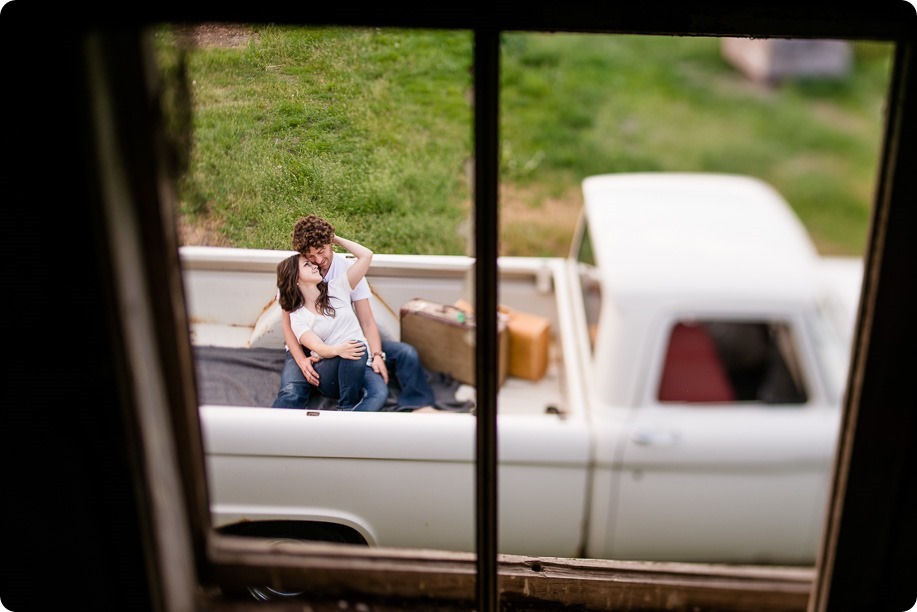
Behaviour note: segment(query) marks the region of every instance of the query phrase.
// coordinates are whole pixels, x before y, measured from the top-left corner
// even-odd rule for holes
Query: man
[[[365,410],[380,410],[387,399],[389,376],[392,371],[400,388],[397,403],[398,409],[412,409],[429,408],[434,402],[434,394],[415,348],[409,344],[382,337],[369,302],[371,292],[365,277],[351,293],[351,301],[370,348],[372,370],[380,376],[366,376]],[[320,269],[323,280],[327,282],[346,272],[350,262],[342,255],[331,250],[335,227],[315,214],[298,219],[292,234],[292,247]],[[313,386],[318,386],[318,375],[311,364],[318,359],[307,355],[293,334],[288,311],[282,311],[284,337],[295,366],[285,366],[281,378],[281,390],[274,407],[304,407],[308,401]]]

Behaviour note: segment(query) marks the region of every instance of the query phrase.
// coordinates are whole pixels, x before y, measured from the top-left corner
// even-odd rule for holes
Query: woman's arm
[[[291,356],[300,368],[307,381],[314,386],[318,386],[319,382],[319,378],[317,373],[312,365],[314,359],[306,354],[292,329],[290,321],[290,315],[288,311],[281,309],[282,315],[282,324],[284,339]]]
[[[361,279],[365,276],[369,269],[372,260],[373,252],[366,247],[356,242],[335,235],[333,238],[333,243],[343,247],[355,257],[355,262],[347,269],[347,275],[351,290],[354,289]]]
[[[366,349],[365,344],[359,340],[351,340],[335,345],[329,345],[323,342],[314,331],[308,330],[300,336],[299,341],[305,346],[316,353],[323,358],[329,358],[338,356],[343,358],[352,360],[359,359],[364,356]]]

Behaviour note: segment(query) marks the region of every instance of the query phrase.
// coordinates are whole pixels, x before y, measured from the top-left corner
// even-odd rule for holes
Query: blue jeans
[[[417,351],[412,345],[397,341],[382,339],[382,349],[386,354],[386,365],[390,374],[394,374],[394,378],[400,387],[397,403],[399,407],[419,407],[434,404],[434,394],[428,380],[426,371],[422,368]]]
[[[388,395],[388,389],[380,375],[376,374],[367,364],[365,356],[357,360],[345,359],[338,357],[323,359],[313,365],[320,378],[318,390],[324,395],[339,399],[340,410],[363,411],[377,411],[381,409]]]
[[[305,408],[309,400],[313,387],[306,379],[300,368],[289,351],[287,351],[281,375],[280,386],[277,396],[272,404],[273,408]]]
[[[328,397],[339,400],[341,410],[368,411],[378,411],[383,407],[388,395],[388,389],[382,377],[367,366],[365,358],[354,360],[336,357],[319,360],[313,366],[320,378],[318,391]],[[280,389],[272,407],[279,408],[305,408],[315,387],[308,382],[291,354],[287,352],[281,376]]]
[[[400,388],[397,404],[400,407],[418,407],[434,404],[434,394],[415,348],[403,342],[382,339],[382,349],[386,354],[386,363],[390,376],[394,378]],[[305,378],[300,368],[288,351],[281,376],[279,393],[272,406],[278,408],[304,408],[307,404],[314,388]],[[384,405],[388,396],[388,389],[383,379],[370,368],[365,366],[365,361],[361,359],[354,362],[362,364],[366,371],[363,383],[366,393],[361,403],[357,402],[355,409],[359,411],[379,411]],[[329,392],[319,389],[323,394],[333,398],[339,399],[338,370],[335,366],[325,366],[320,370],[318,366],[327,360],[322,360],[314,365],[319,374],[321,381],[333,385],[326,388]],[[326,367],[330,373],[326,382],[324,372]],[[341,361],[340,357],[332,360]]]

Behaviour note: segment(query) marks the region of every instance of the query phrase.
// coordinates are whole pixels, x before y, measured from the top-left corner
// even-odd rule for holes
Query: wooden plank
[[[498,583],[501,604],[505,607],[567,607],[593,609],[661,610],[806,611],[815,573],[812,567],[758,566],[550,558],[498,555]],[[324,597],[365,597],[379,602],[391,598],[411,598],[421,608],[424,601],[450,602],[457,606],[473,607],[475,583],[475,554],[416,549],[376,549],[343,545],[269,541],[216,535],[212,543],[212,558],[215,563],[217,583],[230,585],[251,584],[320,594]],[[216,606],[219,597],[209,602]]]

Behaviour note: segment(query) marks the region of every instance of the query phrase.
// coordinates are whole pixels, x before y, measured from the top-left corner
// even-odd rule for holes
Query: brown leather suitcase
[[[476,329],[474,316],[455,306],[435,302],[421,298],[414,298],[400,308],[401,340],[415,347],[423,365],[426,369],[447,374],[459,381],[471,385],[475,385],[475,361]],[[498,385],[502,385],[507,374],[508,338],[505,322],[498,321],[499,370]]]

